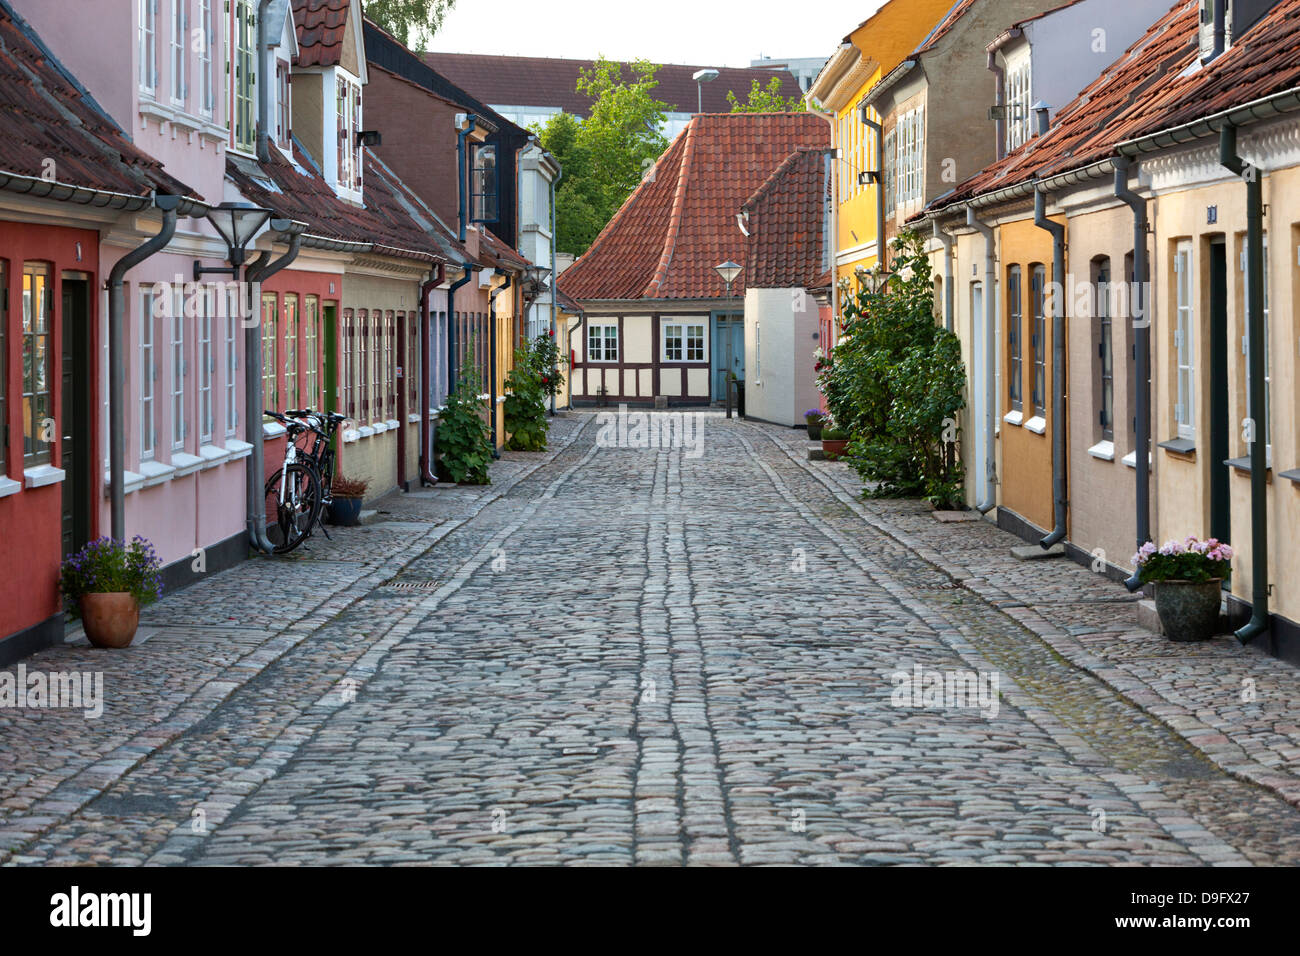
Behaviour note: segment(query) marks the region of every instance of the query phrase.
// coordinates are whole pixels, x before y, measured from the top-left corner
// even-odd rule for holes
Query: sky
[[[774,59],[829,56],[848,32],[872,14],[885,0],[836,1],[818,6],[816,16],[803,16],[786,0],[734,0],[728,4],[712,0],[657,0],[653,3],[600,0],[458,0],[429,46],[434,51],[580,58],[647,59],[653,62],[742,67],[764,54]]]

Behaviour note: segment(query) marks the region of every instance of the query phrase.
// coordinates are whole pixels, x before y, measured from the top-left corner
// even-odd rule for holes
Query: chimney
[[[1050,106],[1040,99],[1031,108],[1036,120],[1036,135],[1041,136],[1045,135],[1049,128],[1049,122]]]

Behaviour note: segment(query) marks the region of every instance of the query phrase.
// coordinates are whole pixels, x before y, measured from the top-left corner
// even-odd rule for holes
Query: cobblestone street
[[[806,461],[803,432],[707,416],[698,458],[687,451],[599,447],[594,414],[555,418],[546,455],[508,454],[493,467],[491,487],[427,489],[382,501],[375,524],[318,535],[289,558],[250,560],[148,608],[133,648],[103,653],[78,640],[24,661],[30,671],[104,671],[104,715],[89,721],[78,711],[0,710],[0,863],[307,864],[1300,864],[1300,671],[1226,637],[1187,646],[1136,629],[1134,599],[1122,587],[1064,559],[1016,562],[1009,549],[1020,542],[986,522],[939,523],[922,503],[865,501],[844,464]],[[993,697],[928,707],[895,697],[900,674],[996,676]]]

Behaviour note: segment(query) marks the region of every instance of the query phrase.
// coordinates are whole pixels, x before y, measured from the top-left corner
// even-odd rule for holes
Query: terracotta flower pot
[[[832,459],[840,457],[845,451],[849,443],[848,439],[829,440],[824,438],[822,440],[822,448],[825,456]]]
[[[128,592],[110,592],[85,594],[78,601],[85,634],[92,645],[102,648],[125,648],[131,644],[138,628],[140,608],[138,601],[134,595]]]
[[[1158,616],[1165,633],[1171,640],[1183,642],[1203,641],[1212,638],[1218,629],[1222,579],[1215,579],[1204,582],[1191,582],[1183,580],[1165,580],[1156,582],[1154,599]]]

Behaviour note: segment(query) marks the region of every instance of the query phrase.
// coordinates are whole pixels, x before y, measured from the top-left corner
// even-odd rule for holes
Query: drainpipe
[[[884,166],[883,141],[883,125],[867,118],[866,112],[867,108],[864,104],[859,113],[862,123],[874,132],[876,141],[876,160],[877,180],[875,187],[877,238],[876,236],[878,265],[882,274],[888,272],[889,265],[887,244],[885,240],[885,208],[883,188]]]
[[[1114,176],[1114,195],[1128,205],[1133,212],[1134,272],[1130,298],[1132,320],[1134,324],[1134,359],[1137,390],[1135,398],[1136,438],[1135,461],[1136,536],[1138,549],[1151,540],[1150,524],[1149,459],[1150,431],[1150,324],[1144,299],[1148,278],[1147,238],[1148,222],[1146,200],[1127,187],[1131,162],[1127,157],[1117,158]],[[1129,591],[1137,591],[1142,585],[1138,569],[1124,582]]]
[[[264,252],[245,270],[244,279],[252,298],[249,317],[257,319],[245,327],[245,388],[247,440],[252,447],[246,466],[247,509],[246,522],[251,546],[266,554],[272,553],[274,546],[267,536],[264,500],[264,437],[261,425],[262,417],[256,410],[262,403],[262,331],[260,304],[262,282],[287,267],[298,257],[301,241],[301,226],[298,232],[290,235],[288,252],[268,264],[269,253]]]
[[[996,506],[996,467],[995,444],[997,399],[996,388],[996,317],[997,309],[995,293],[996,272],[995,237],[993,229],[977,219],[972,209],[967,207],[967,225],[976,230],[983,236],[985,245],[985,347],[985,464],[986,484],[985,497],[976,506],[980,514],[986,514]]]
[[[551,335],[555,349],[555,354],[558,358],[557,296],[558,292],[557,257],[557,229],[556,193],[557,185],[563,175],[563,170],[557,162],[557,173],[550,183],[551,239],[551,288],[550,292],[551,306]],[[550,400],[550,411],[552,416],[556,415],[557,395],[556,383],[558,375],[558,367],[553,363],[551,371],[551,385],[553,389]]]
[[[457,127],[458,194],[458,220],[459,230],[458,237],[460,242],[465,243],[467,236],[467,152],[466,145],[467,137],[476,129],[477,119],[476,114],[469,114],[465,116],[464,125]]]
[[[445,264],[439,264],[429,279],[420,286],[421,358],[420,427],[420,449],[419,464],[420,482],[422,486],[436,484],[437,480],[432,471],[432,431],[430,415],[434,361],[432,356],[431,323],[433,319],[432,311],[429,307],[429,296],[445,279]]]
[[[175,232],[181,196],[155,195],[152,204],[163,213],[161,229],[154,237],[128,252],[113,266],[107,283],[109,291],[110,464],[111,538],[125,542],[124,488],[125,454],[125,369],[124,322],[126,310],[124,279],[126,272],[167,246]]]
[[[1053,275],[1055,290],[1052,295],[1053,309],[1053,359],[1052,454],[1054,509],[1054,529],[1039,542],[1042,548],[1048,549],[1065,538],[1067,509],[1066,488],[1066,438],[1065,377],[1066,353],[1065,330],[1065,253],[1066,227],[1047,218],[1045,193],[1041,188],[1035,190],[1034,224],[1053,236]]]
[[[1263,211],[1261,170],[1243,160],[1237,152],[1237,126],[1225,125],[1220,134],[1220,164],[1245,180],[1247,223],[1248,414],[1254,428],[1250,448],[1252,599],[1251,620],[1235,634],[1243,645],[1269,630],[1268,613],[1268,553],[1267,549],[1266,448],[1264,439],[1265,379],[1264,343],[1266,332],[1263,311]],[[1222,467],[1224,463],[1214,462],[1213,467]]]
[[[473,272],[476,267],[468,262],[461,262],[456,264],[463,270],[463,276],[449,287],[447,312],[449,325],[448,330],[448,388],[454,390],[458,383],[459,367],[459,354],[458,350],[461,346],[457,334],[454,305],[456,291],[469,282],[473,276]]]
[[[512,276],[498,270],[498,274],[504,276],[504,283],[492,290],[489,296],[489,359],[491,435],[494,458],[499,458],[499,451],[497,447],[498,430],[497,425],[497,325],[496,299],[499,294],[511,288]]]
[[[932,220],[933,236],[943,245],[945,258],[944,313],[946,330],[950,332],[954,331],[954,327],[953,252],[954,241],[952,236],[940,227],[937,220]]]
[[[257,75],[259,102],[259,114],[256,129],[258,160],[263,163],[270,161],[269,121],[271,106],[270,92],[271,84],[267,80],[268,75],[274,80],[275,73],[273,60],[269,71],[267,68],[268,54],[273,47],[269,40],[267,29],[267,22],[271,0],[260,0],[257,15],[257,45],[259,61],[257,69]]]
[[[995,75],[995,107],[1003,108],[996,114],[995,125],[995,158],[1000,161],[1005,155],[1006,130],[1005,103],[1005,70],[997,62],[997,48],[987,51],[987,69]]]
[[[831,187],[830,234],[830,268],[832,283],[832,305],[833,327],[838,329],[840,318],[840,294],[837,271],[838,223],[838,176],[834,174],[834,168],[832,164]],[[833,141],[836,128],[836,118],[834,114],[817,108],[812,104],[816,101],[810,91],[804,95],[805,108],[809,113],[820,117],[828,123]],[[829,355],[830,349],[835,343],[819,343]]]

